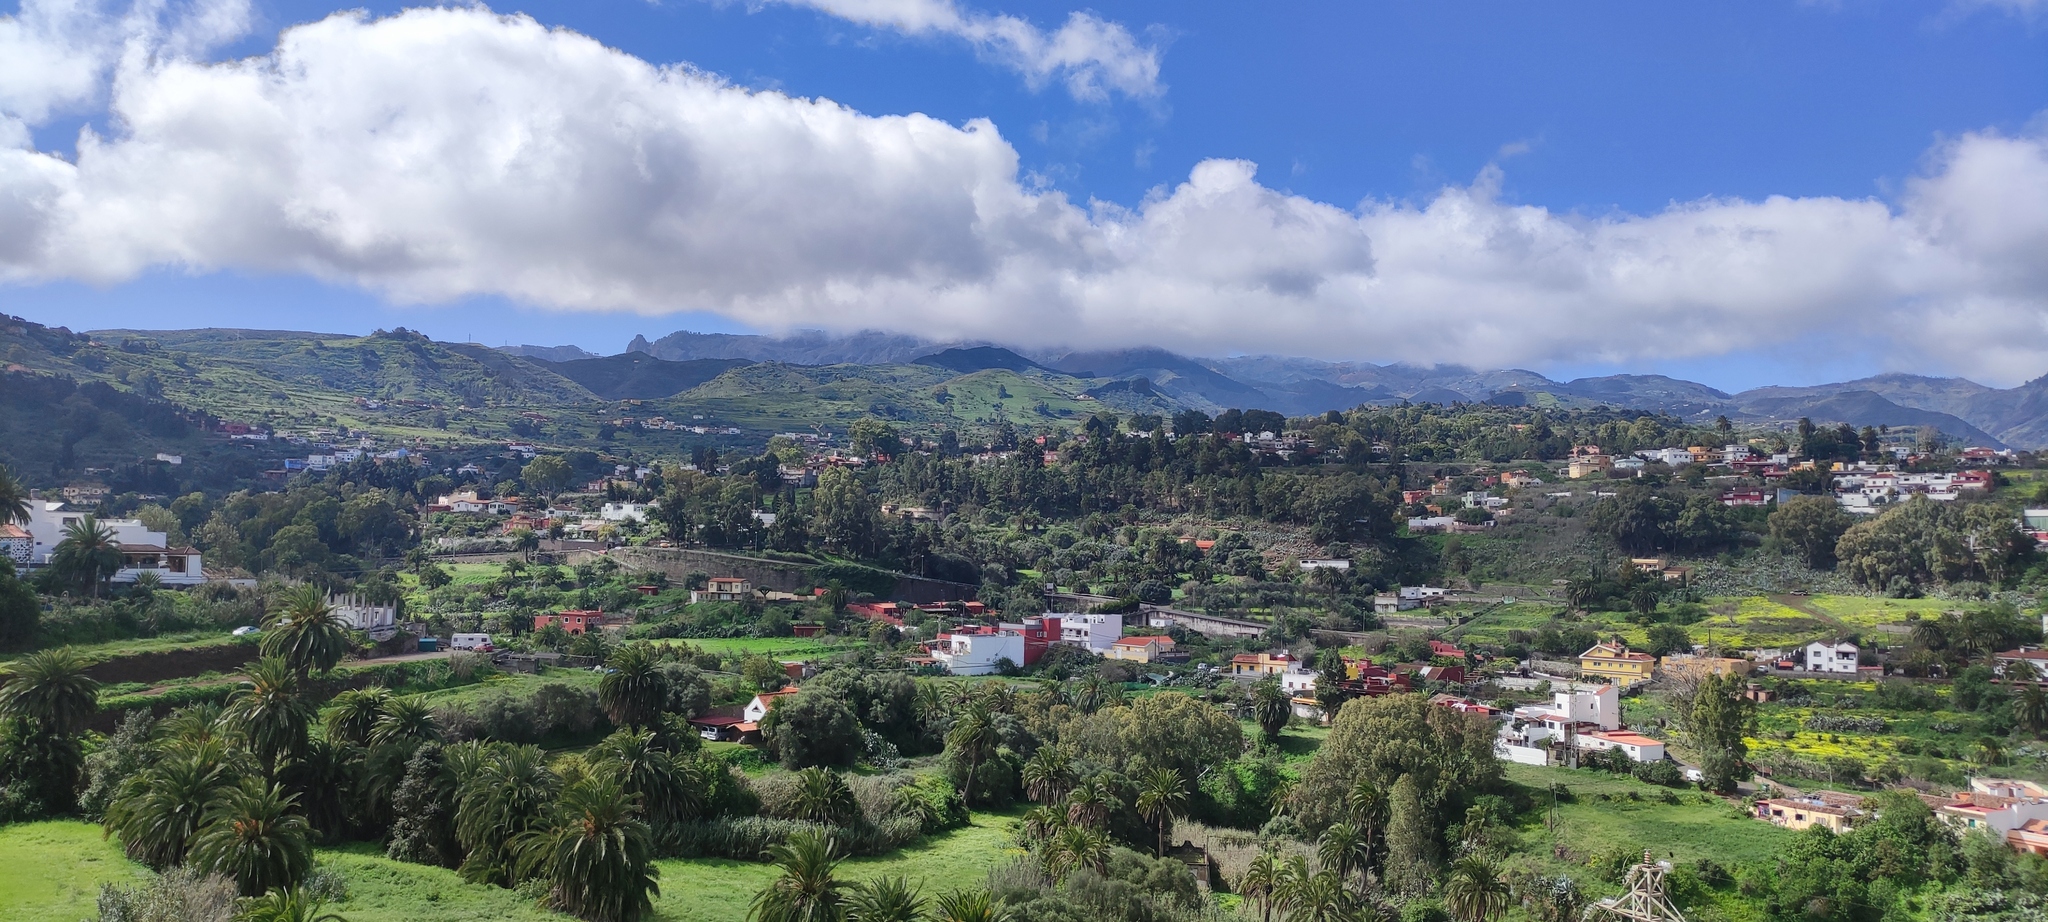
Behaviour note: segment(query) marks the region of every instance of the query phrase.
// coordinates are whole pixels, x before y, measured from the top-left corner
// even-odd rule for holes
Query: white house
[[[353,629],[367,632],[374,640],[383,640],[395,635],[397,607],[391,603],[378,604],[369,602],[356,595],[329,596],[328,601],[338,619],[349,625]]]
[[[744,709],[743,715],[746,722],[757,723],[774,707],[781,698],[797,694],[799,689],[791,686],[779,690],[756,695]]]
[[[706,602],[730,602],[745,601],[751,598],[753,591],[750,581],[737,577],[712,577],[707,580],[706,589],[690,591],[690,604]]]
[[[606,522],[644,521],[652,514],[654,503],[620,502],[606,502],[600,513],[600,518]]]
[[[986,675],[995,673],[1001,661],[1007,659],[1010,663],[1020,666],[1025,662],[1024,637],[1017,633],[1002,632],[969,634],[963,633],[941,634],[929,649],[930,654],[953,675]]]
[[[1846,642],[1834,643],[1816,640],[1803,648],[1803,667],[1804,671],[1854,675],[1857,671],[1860,649],[1854,644]]]
[[[1309,697],[1315,694],[1318,676],[1317,672],[1302,667],[1298,662],[1289,666],[1279,677],[1282,690],[1290,697]]]
[[[1061,613],[1047,617],[1058,617],[1061,628],[1061,643],[1082,647],[1094,653],[1101,654],[1109,650],[1122,635],[1123,619],[1121,615],[1101,614]]]
[[[1665,756],[1665,743],[1628,731],[1603,731],[1579,734],[1574,741],[1580,750],[1599,751],[1620,750],[1627,753],[1631,759],[1638,762],[1663,760]]]
[[[1581,749],[1589,748],[1581,738],[1593,733],[1612,733],[1621,730],[1619,688],[1612,685],[1574,684],[1554,693],[1552,704],[1526,706],[1515,709],[1501,728],[1496,743],[1496,752],[1501,758],[1524,764],[1547,765],[1549,747],[1553,740],[1569,738]]]
[[[1320,558],[1302,559],[1299,565],[1302,570],[1306,571],[1318,569],[1331,569],[1348,571],[1351,567],[1350,559],[1332,558],[1326,559]]]
[[[122,566],[109,579],[115,583],[133,583],[145,572],[154,574],[161,585],[179,587],[197,586],[209,581],[204,572],[201,551],[191,547],[166,547],[161,532],[150,532],[157,538],[146,543],[122,543],[119,548],[123,558]]]
[[[39,565],[46,564],[56,545],[63,540],[65,529],[91,514],[88,510],[75,508],[61,501],[34,501],[30,504],[30,520],[26,528],[33,540],[32,562]],[[125,544],[165,546],[166,533],[151,531],[138,519],[97,518],[96,522],[102,527],[112,530],[116,543]]]

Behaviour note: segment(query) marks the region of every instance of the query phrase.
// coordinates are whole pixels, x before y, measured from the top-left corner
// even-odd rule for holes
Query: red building
[[[604,612],[595,610],[567,610],[559,613],[535,615],[533,627],[537,631],[553,624],[558,624],[570,634],[583,634],[590,630],[602,629],[605,623]]]

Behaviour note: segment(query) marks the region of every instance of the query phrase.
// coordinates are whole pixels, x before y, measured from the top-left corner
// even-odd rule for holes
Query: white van
[[[495,649],[488,634],[484,633],[456,633],[451,636],[450,649],[456,651],[468,651],[491,652]]]

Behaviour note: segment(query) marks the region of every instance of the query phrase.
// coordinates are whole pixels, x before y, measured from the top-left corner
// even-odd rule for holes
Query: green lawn
[[[0,906],[9,922],[76,922],[96,916],[96,903],[102,883],[130,884],[147,880],[149,871],[125,858],[116,842],[103,838],[99,826],[79,822],[53,821],[0,827],[0,882]]]
[[[1558,840],[1581,858],[1618,845],[1656,850],[1661,858],[1674,851],[1680,863],[1707,857],[1730,867],[1774,857],[1793,833],[1739,813],[1735,804],[1691,789],[1663,788],[1604,771],[1531,766],[1509,763],[1504,766],[1508,779],[1531,789],[1536,805],[1521,831],[1527,844],[1551,836],[1541,823],[1549,808],[1548,785],[1561,783],[1572,793],[1573,803],[1560,803]],[[1595,795],[1617,795],[1625,799],[1631,792],[1642,800],[1606,800]],[[1668,792],[1677,796],[1681,803],[1674,805],[1657,802]],[[1549,849],[1525,849],[1529,854],[1547,858]]]
[[[851,880],[865,880],[880,876],[902,875],[930,896],[953,889],[980,884],[989,868],[1023,852],[1013,847],[1013,818],[999,814],[976,813],[970,826],[938,836],[885,857],[848,860],[841,866],[840,877]],[[662,894],[656,905],[656,917],[664,922],[743,922],[753,896],[775,876],[770,865],[723,860],[661,861]]]
[[[492,886],[464,883],[455,871],[389,860],[373,845],[363,844],[337,850],[321,850],[317,856],[321,865],[338,872],[347,880],[349,899],[329,907],[351,922],[561,922],[566,916],[544,910],[517,893]]]
[[[186,632],[150,638],[137,638],[90,644],[71,645],[70,649],[85,656],[88,660],[95,663],[130,655],[246,643],[253,644],[257,642],[257,637],[235,637],[225,630]]]
[[[543,669],[540,674],[498,673],[474,684],[422,693],[422,699],[431,705],[468,705],[484,699],[504,695],[518,697],[528,695],[544,684],[565,684],[595,688],[602,676],[587,669]]]
[[[93,917],[100,885],[145,883],[150,872],[122,855],[117,843],[103,838],[98,826],[81,822],[53,821],[0,828],[0,901],[6,922],[76,922]],[[375,845],[358,844],[339,849],[319,849],[317,862],[345,877],[349,898],[328,908],[355,922],[559,922],[567,917],[542,910],[512,891],[463,883],[454,871],[388,860]],[[977,812],[972,824],[884,857],[849,860],[840,868],[843,879],[858,880],[901,874],[930,894],[980,883],[990,867],[1020,853],[1012,844],[1014,817]],[[766,864],[718,860],[661,861],[662,889],[654,918],[663,922],[742,922],[753,895],[775,875]]]

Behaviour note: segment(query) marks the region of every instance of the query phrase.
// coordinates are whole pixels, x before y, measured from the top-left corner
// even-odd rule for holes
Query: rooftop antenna
[[[1670,869],[1669,863],[1653,861],[1649,851],[1645,850],[1642,862],[1631,869],[1624,882],[1625,892],[1618,896],[1601,900],[1587,907],[1580,922],[1612,922],[1616,920],[1631,920],[1635,922],[1686,922],[1685,917],[1668,901],[1663,880]]]

